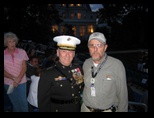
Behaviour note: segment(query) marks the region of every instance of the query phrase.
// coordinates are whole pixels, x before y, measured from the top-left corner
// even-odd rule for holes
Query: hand
[[[19,83],[18,78],[15,78],[14,76],[13,80],[14,80],[13,84],[16,88],[17,87]]]
[[[14,81],[13,84],[16,88],[18,86],[18,82]]]

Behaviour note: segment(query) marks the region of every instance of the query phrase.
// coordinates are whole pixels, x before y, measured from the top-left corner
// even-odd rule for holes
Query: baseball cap
[[[63,36],[57,36],[52,39],[56,42],[57,42],[57,46],[61,49],[68,50],[75,50],[76,49],[76,45],[80,44],[80,40],[77,38],[73,36],[65,35],[61,35]]]
[[[94,39],[99,41],[103,43],[106,43],[106,39],[103,33],[97,32],[93,32],[95,33],[92,33],[89,37],[88,43],[89,41]]]

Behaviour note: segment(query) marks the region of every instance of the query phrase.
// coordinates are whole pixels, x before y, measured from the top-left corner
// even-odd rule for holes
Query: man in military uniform
[[[41,74],[39,83],[38,88],[38,108],[39,112],[80,112],[80,106],[81,108],[80,102],[81,98],[81,94],[83,86],[83,73],[81,68],[80,65],[79,65],[72,63],[73,59],[74,59],[76,46],[78,44],[80,44],[80,40],[77,38],[72,36],[64,35],[62,36],[56,36],[53,40],[58,43],[57,44],[58,48],[57,49],[57,55],[59,59],[59,60],[55,65],[53,68],[48,69]]]

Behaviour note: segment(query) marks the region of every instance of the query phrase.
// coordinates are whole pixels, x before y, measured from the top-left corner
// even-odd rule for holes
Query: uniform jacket
[[[79,104],[58,104],[51,102],[51,98],[53,98],[59,100],[67,100],[72,99],[76,97],[80,97],[81,91],[82,93],[83,83],[78,85],[74,83],[76,82],[74,79],[71,71],[77,68],[79,68],[81,72],[82,73],[83,73],[81,68],[80,65],[71,64],[70,66],[63,66],[59,61],[54,67],[49,69],[45,71],[41,74],[38,86],[38,106],[39,112],[79,112],[80,110],[80,102],[77,103]],[[67,77],[67,78],[60,72],[61,70]],[[55,69],[58,68],[59,70]]]

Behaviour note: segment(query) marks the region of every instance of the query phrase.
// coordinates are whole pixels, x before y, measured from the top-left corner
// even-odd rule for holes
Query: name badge
[[[91,96],[96,96],[95,87],[93,86],[91,86]]]

